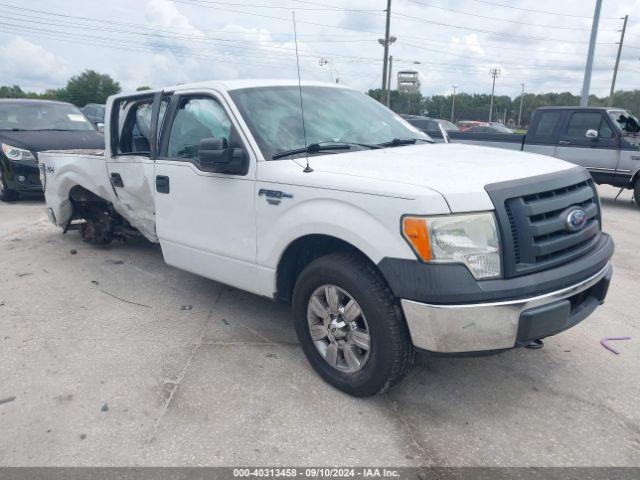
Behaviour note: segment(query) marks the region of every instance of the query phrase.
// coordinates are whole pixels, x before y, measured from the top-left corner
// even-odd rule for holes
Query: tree
[[[146,86],[140,86],[136,88],[136,91],[144,91],[151,90],[151,88],[152,87],[144,85]]]
[[[104,104],[109,96],[121,92],[119,83],[115,81],[107,74],[101,74],[92,70],[86,70],[80,74],[71,78],[64,89],[58,91],[58,99],[69,102],[81,107],[89,103],[93,103]]]
[[[26,94],[17,84],[12,86],[0,86],[0,98],[25,98]]]

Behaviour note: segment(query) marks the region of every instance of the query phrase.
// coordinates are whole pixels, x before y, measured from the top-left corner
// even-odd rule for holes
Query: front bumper
[[[37,163],[15,162],[5,160],[6,164],[5,179],[9,188],[16,191],[23,192],[43,192],[43,187],[40,178],[39,171]]]
[[[605,300],[612,273],[612,266],[608,261],[606,266],[588,278],[565,288],[541,295],[521,299],[488,303],[445,305],[424,303],[403,299],[401,303],[414,345],[418,348],[439,353],[454,353],[477,352],[508,349],[528,344],[533,340],[553,335],[574,326],[593,312]]]

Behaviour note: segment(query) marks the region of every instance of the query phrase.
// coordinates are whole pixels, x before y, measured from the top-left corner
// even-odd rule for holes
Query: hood
[[[541,175],[575,168],[575,165],[552,157],[510,150],[459,144],[425,144],[417,145],[310,157],[310,163],[314,171],[365,178],[427,188],[442,194],[453,212],[492,210],[493,205],[485,190],[485,185]]]
[[[89,149],[104,149],[104,135],[94,130],[88,130],[86,131],[0,131],[0,142],[35,152],[50,150]]]

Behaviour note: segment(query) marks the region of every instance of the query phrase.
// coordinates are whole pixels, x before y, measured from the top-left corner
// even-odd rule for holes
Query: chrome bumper
[[[487,351],[513,348],[516,344],[521,316],[525,311],[570,298],[594,286],[606,277],[610,277],[612,268],[609,262],[601,271],[589,278],[577,284],[557,291],[534,297],[509,301],[490,303],[455,305],[433,305],[402,299],[401,303],[414,345],[419,348],[433,352],[452,353]]]

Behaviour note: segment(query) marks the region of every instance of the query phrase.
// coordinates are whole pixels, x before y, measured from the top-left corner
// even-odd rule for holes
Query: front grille
[[[497,184],[486,188],[495,204],[503,242],[505,274],[509,277],[517,276],[554,267],[587,253],[596,243],[600,234],[601,216],[595,185],[587,172],[580,170],[576,179],[576,170],[569,170],[574,173],[570,177],[566,173],[540,177],[529,182],[518,181],[517,185]],[[587,222],[578,232],[572,232],[567,229],[564,214],[570,207],[580,207],[587,213]]]

